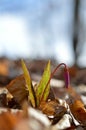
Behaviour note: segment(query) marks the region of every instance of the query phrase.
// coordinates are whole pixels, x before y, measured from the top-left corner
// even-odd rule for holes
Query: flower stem
[[[59,67],[63,65],[64,67],[64,74],[65,80],[66,88],[69,88],[70,85],[70,81],[69,70],[66,64],[64,63],[62,63],[58,65],[51,74],[47,84],[46,87],[50,82],[50,81],[58,69]]]

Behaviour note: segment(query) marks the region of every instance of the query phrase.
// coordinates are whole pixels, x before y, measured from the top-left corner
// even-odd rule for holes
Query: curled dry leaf
[[[62,105],[59,104],[58,101],[54,100],[55,101],[42,102],[40,108],[44,114],[45,114],[50,118],[48,119],[52,120],[52,124],[56,124],[62,117],[67,111],[66,107]]]
[[[16,101],[20,104],[25,100],[27,100],[28,96],[28,92],[27,88],[24,77],[25,76],[21,75],[19,76],[10,82],[6,87],[11,94],[12,94]]]
[[[86,109],[83,103],[79,94],[71,87],[68,89],[67,88],[67,92],[69,96],[68,97],[67,101],[70,107],[70,109],[73,115],[77,121],[84,125],[86,125]]]
[[[39,108],[41,111],[42,109],[42,112],[48,116],[54,116],[56,107],[58,106],[58,103],[55,101],[50,101],[46,102],[42,102]]]
[[[79,100],[75,100],[73,104],[70,105],[70,108],[72,113],[76,120],[77,118],[78,121],[79,122],[84,125],[86,126],[86,108],[85,108],[83,103]]]

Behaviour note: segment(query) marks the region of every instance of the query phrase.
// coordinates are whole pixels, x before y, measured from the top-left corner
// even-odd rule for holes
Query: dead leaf
[[[83,103],[79,100],[75,100],[73,104],[70,105],[70,108],[72,113],[76,120],[77,118],[78,121],[79,122],[84,125],[86,125],[86,110]]]
[[[8,62],[4,60],[0,62],[0,75],[7,76],[9,72],[9,69]]]
[[[28,90],[26,85],[25,80],[23,75],[21,75],[19,76],[10,82],[6,87],[8,90],[13,96],[17,102],[21,104],[24,100],[27,100],[28,96]]]
[[[0,115],[0,130],[13,130],[17,123],[20,121],[21,117],[21,115],[20,117],[21,113],[18,113],[14,114],[9,111],[5,112],[2,112]]]
[[[59,104],[57,100],[52,100],[54,101],[43,102],[41,103],[40,108],[44,114],[46,114],[50,119],[51,121],[52,119],[52,124],[54,124],[58,122],[67,111],[67,110],[64,106]]]

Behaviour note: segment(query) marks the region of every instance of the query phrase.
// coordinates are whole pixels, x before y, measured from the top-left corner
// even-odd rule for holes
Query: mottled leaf
[[[29,94],[29,98],[33,107],[36,107],[36,98],[34,90],[30,76],[26,66],[23,60],[22,61],[22,67],[24,72],[24,76],[26,83],[26,84],[28,88]]]
[[[47,85],[48,82],[50,77],[51,72],[50,71],[50,61],[49,61],[44,71],[42,78],[39,83],[36,91],[37,105],[38,107],[40,104],[40,102],[45,101],[46,101],[47,98],[50,90],[50,85],[49,84]]]

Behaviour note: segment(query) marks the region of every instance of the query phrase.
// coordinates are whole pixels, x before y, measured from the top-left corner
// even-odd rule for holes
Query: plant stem
[[[69,70],[66,64],[64,63],[62,63],[58,65],[51,74],[51,75],[47,83],[46,88],[47,86],[50,82],[50,81],[58,69],[59,67],[63,65],[64,67],[64,74],[65,80],[66,88],[69,88],[70,84],[70,81]]]

